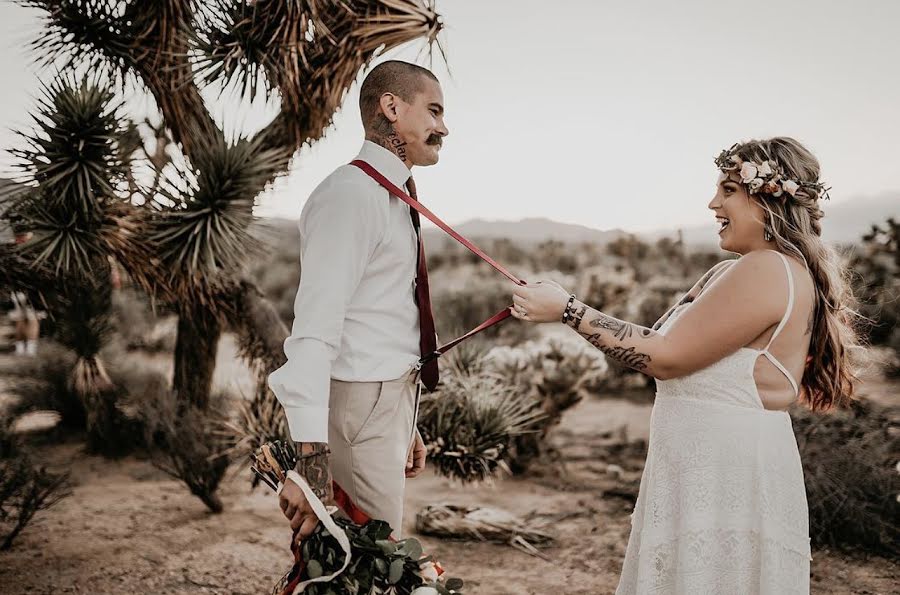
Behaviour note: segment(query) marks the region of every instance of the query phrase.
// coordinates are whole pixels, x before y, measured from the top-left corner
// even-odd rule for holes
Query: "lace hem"
[[[685,532],[670,540],[652,547],[642,547],[640,535],[632,534],[623,566],[622,577],[615,595],[630,595],[660,593],[692,595],[809,595],[809,555],[779,540],[764,538],[756,531],[717,529]]]

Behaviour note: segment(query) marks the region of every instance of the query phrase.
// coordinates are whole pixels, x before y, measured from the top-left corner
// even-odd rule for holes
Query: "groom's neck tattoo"
[[[406,162],[407,158],[407,144],[399,135],[394,128],[393,124],[389,122],[385,119],[383,124],[377,126],[368,134],[366,138],[390,151],[403,161]]]
[[[296,448],[298,455],[313,455],[311,456],[299,456],[295,469],[299,475],[305,479],[317,497],[324,500],[329,497],[329,476],[328,445],[324,443],[296,443]]]

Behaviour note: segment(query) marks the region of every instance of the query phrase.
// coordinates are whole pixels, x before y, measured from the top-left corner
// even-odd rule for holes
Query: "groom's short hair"
[[[371,124],[377,118],[380,99],[384,93],[392,93],[398,96],[406,102],[411,103],[416,95],[424,90],[424,81],[426,77],[438,82],[437,78],[430,70],[412,63],[395,60],[381,62],[367,75],[361,86],[359,104],[363,125],[367,130]]]

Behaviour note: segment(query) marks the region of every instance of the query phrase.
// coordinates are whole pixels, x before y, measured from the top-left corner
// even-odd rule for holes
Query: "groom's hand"
[[[332,480],[329,468],[327,443],[297,443],[297,451],[300,456],[295,469],[299,475],[305,479],[318,498],[327,504],[333,499]],[[289,519],[292,530],[298,531],[298,539],[304,539],[312,534],[318,523],[318,519],[300,487],[290,480],[285,480],[284,486],[279,497],[279,505],[285,516]]]
[[[427,452],[421,435],[416,428],[414,441],[410,447],[407,460],[405,476],[408,478],[413,478],[419,475],[425,468]]]

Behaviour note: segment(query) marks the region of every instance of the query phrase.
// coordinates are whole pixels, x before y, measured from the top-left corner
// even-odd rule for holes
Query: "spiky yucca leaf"
[[[515,438],[535,431],[544,415],[537,406],[533,398],[515,392],[512,388],[493,377],[458,375],[445,374],[441,391],[422,400],[418,425],[429,454],[439,473],[464,482],[487,480],[499,472],[509,472],[506,458]]]
[[[108,252],[103,239],[117,223],[108,219],[107,211],[122,199],[123,191],[127,189],[126,175],[130,168],[129,155],[123,153],[119,144],[126,132],[113,91],[95,76],[77,80],[72,76],[62,76],[43,88],[43,98],[37,106],[34,132],[20,134],[27,142],[26,148],[12,150],[21,174],[19,181],[29,190],[14,198],[8,212],[16,218],[18,230],[33,232],[33,238],[20,246],[20,252],[34,267],[45,267],[60,275],[88,278],[96,274],[97,266],[108,267],[105,261]]]
[[[425,3],[415,0],[261,0],[252,4],[241,0],[218,0],[207,4],[193,40],[200,56],[196,64],[200,84],[223,83],[223,88],[232,85],[254,98],[261,90],[269,98],[276,90],[280,96],[283,111],[295,115],[287,124],[305,128],[305,132],[324,129],[363,65],[376,55],[422,37],[430,50],[443,26],[431,2]]]
[[[61,64],[66,68],[80,66],[95,70],[112,68],[124,74],[131,62],[130,56],[140,24],[123,17],[122,10],[126,3],[116,0],[16,0],[19,5],[41,11],[44,23],[43,34],[31,43],[31,48],[44,65]]]
[[[444,356],[443,369],[451,373],[451,377],[468,376],[476,376],[485,371],[486,361],[486,356],[488,352],[488,347],[483,341],[476,337],[463,342],[459,344],[451,351]]]
[[[231,145],[221,137],[195,153],[192,164],[170,167],[160,188],[160,194],[167,205],[151,221],[149,239],[157,254],[162,267],[169,274],[169,285],[177,295],[186,298],[194,297],[213,304],[212,296],[231,284],[250,258],[261,249],[260,243],[248,230],[254,219],[253,212],[256,190],[262,185],[261,180],[270,179],[282,172],[273,170],[286,149],[260,150],[252,141],[240,140]]]
[[[119,112],[121,104],[116,101],[113,90],[96,77],[77,80],[72,76],[59,76],[42,89],[42,96],[34,112],[35,130],[31,133],[19,133],[26,141],[28,147],[10,151],[17,159],[22,175],[19,181],[39,189],[41,204],[54,211],[63,212],[78,226],[95,222],[104,203],[118,198],[130,163],[120,152],[118,142],[125,134],[126,128]]]

